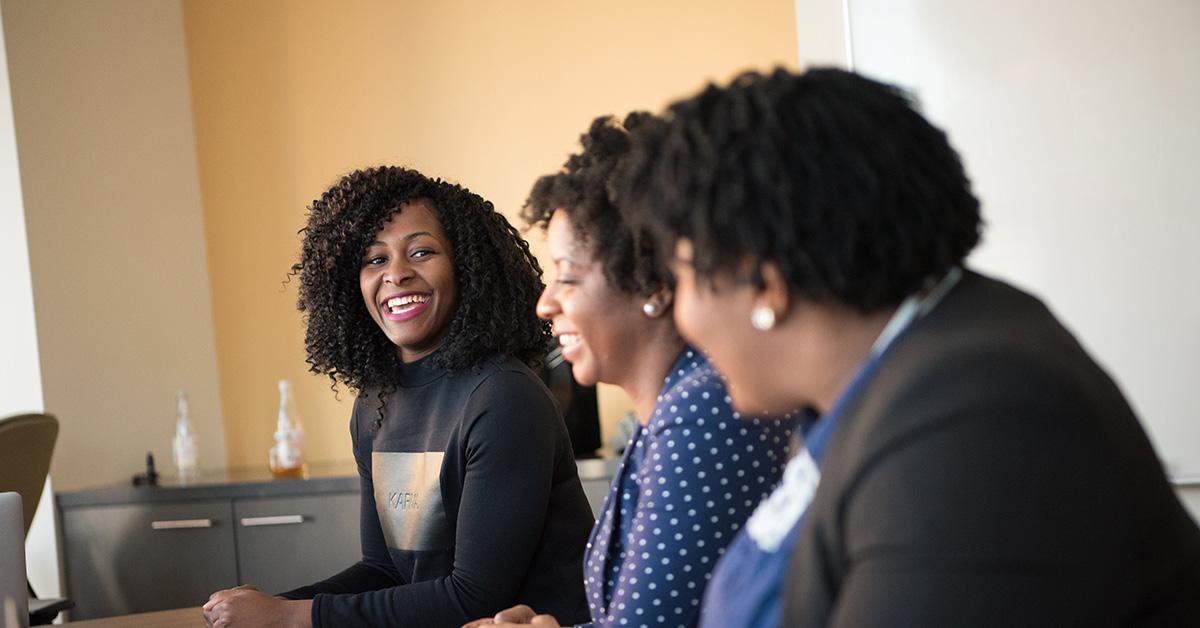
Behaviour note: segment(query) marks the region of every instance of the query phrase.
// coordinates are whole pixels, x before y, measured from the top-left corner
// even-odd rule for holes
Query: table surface
[[[201,609],[197,607],[169,610],[71,622],[64,624],[75,627],[88,628],[207,628]]]

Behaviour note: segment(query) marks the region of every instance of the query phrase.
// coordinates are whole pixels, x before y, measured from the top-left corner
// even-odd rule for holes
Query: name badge
[[[799,453],[791,459],[785,469],[782,482],[763,503],[758,506],[746,524],[747,535],[765,552],[776,552],[789,533],[804,513],[812,500],[820,480],[820,472],[808,449],[801,448]]]

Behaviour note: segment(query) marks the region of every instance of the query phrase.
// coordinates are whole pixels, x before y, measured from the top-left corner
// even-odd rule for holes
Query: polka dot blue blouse
[[[779,479],[788,458],[787,452],[795,422],[790,419],[748,419],[733,410],[722,380],[702,354],[688,347],[679,357],[667,377],[648,425],[638,427],[627,447],[589,541],[585,565],[585,586],[594,626],[692,627],[699,622],[702,594],[717,561],[759,502],[768,494]]]

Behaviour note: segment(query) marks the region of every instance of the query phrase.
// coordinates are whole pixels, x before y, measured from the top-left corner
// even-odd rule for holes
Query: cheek
[[[747,338],[739,337],[736,321],[730,320],[727,308],[727,299],[719,299],[710,292],[693,288],[677,290],[674,309],[676,325],[680,333],[687,341],[701,350],[712,360],[715,367],[727,378],[737,378],[741,370],[740,362]]]
[[[359,281],[360,293],[363,303],[373,318],[376,316],[376,308],[373,307],[374,301],[374,292],[370,277],[364,273],[360,275]]]
[[[591,343],[598,331],[602,332],[605,323],[620,325],[619,321],[612,320],[611,314],[615,311],[613,296],[586,279],[562,291],[558,300],[562,316],[574,329],[583,333]],[[599,321],[598,326],[594,321]]]
[[[581,334],[586,351],[582,354],[588,357],[592,368],[597,370],[592,376],[608,382],[626,366],[625,357],[635,350],[645,316],[641,312],[641,299],[635,300],[625,294],[592,285],[577,290],[562,301],[562,315],[568,327]]]
[[[447,308],[452,311],[456,308],[458,300],[458,289],[453,266],[448,264],[446,267],[439,269],[435,286],[443,301],[451,307]]]

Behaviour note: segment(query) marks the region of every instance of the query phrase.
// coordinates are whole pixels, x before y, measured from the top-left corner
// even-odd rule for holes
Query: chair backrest
[[[0,492],[14,491],[20,495],[23,503],[24,528],[27,535],[42,494],[48,473],[58,430],[58,420],[49,414],[24,414],[0,418]]]

